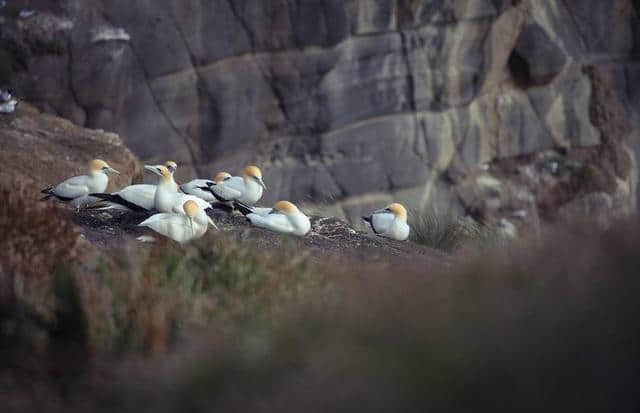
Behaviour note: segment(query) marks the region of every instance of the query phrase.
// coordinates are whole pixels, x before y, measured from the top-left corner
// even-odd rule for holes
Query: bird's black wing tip
[[[365,222],[370,223],[371,223],[372,219],[372,217],[370,216],[362,216],[362,218]]]
[[[241,212],[245,216],[249,214],[254,212],[252,208],[249,206],[241,202],[237,201],[233,201],[233,204],[234,208]]]
[[[148,210],[142,207],[123,198],[119,195],[117,195],[106,193],[92,193],[88,195],[103,200],[115,203],[123,206],[135,212],[148,212]]]
[[[47,194],[51,194],[51,192],[50,192],[53,188],[54,187],[50,187],[46,188],[40,191],[40,193]]]

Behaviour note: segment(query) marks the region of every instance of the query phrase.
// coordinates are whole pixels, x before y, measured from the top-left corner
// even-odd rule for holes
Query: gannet
[[[70,178],[60,183],[54,187],[50,187],[41,191],[41,192],[47,195],[42,199],[44,200],[55,197],[63,201],[70,201],[70,204],[78,209],[83,205],[97,201],[88,194],[104,191],[108,185],[108,178],[107,173],[112,172],[118,174],[120,173],[108,165],[105,161],[98,159],[94,159],[89,164],[89,174]]]
[[[267,188],[262,179],[262,174],[260,170],[257,166],[250,165],[243,168],[243,176],[235,176],[228,178],[223,181],[223,185],[210,185],[209,188],[218,201],[222,202],[237,201],[246,205],[253,205],[262,197],[263,190]]]
[[[184,192],[201,198],[209,202],[213,202],[217,200],[210,188],[215,186],[222,185],[224,181],[231,178],[231,174],[223,171],[218,173],[215,178],[215,180],[203,179],[195,179],[180,186],[180,189]]]
[[[364,216],[363,220],[370,224],[373,230],[377,235],[388,238],[402,241],[408,239],[410,228],[407,222],[407,212],[404,206],[398,203],[392,203],[386,207],[386,208],[374,211],[370,216]]]
[[[176,171],[178,166],[176,162],[172,161],[168,160],[170,161],[166,161],[164,164],[169,170],[172,174]]]
[[[241,203],[234,202],[234,206],[243,213],[252,225],[272,230],[278,232],[300,236],[306,235],[309,231],[311,226],[309,218],[305,215],[292,203],[288,201],[279,201],[271,208],[253,208]]]
[[[9,89],[5,89],[7,90],[0,90],[0,102],[2,102],[2,103],[10,101],[12,98],[12,91]]]
[[[177,242],[182,243],[202,237],[206,232],[208,225],[218,228],[215,224],[199,205],[194,200],[187,200],[180,206],[184,213],[161,213],[153,215],[139,224],[139,226],[148,227],[157,232]],[[139,237],[140,240],[146,240],[146,237]]]
[[[145,169],[149,170],[159,176],[159,180],[156,189],[154,197],[154,208],[158,211],[164,213],[184,213],[183,204],[188,200],[192,200],[198,204],[201,209],[206,210],[212,207],[207,201],[195,196],[177,192],[177,186],[173,178],[173,175],[165,165],[145,165]]]
[[[154,199],[157,186],[154,184],[133,184],[113,193],[92,193],[90,195],[100,199],[106,201],[95,205],[95,209],[126,209],[136,211],[152,211],[154,208]],[[172,186],[174,192],[178,192],[178,186],[173,179],[173,173],[177,168],[177,164],[171,160],[164,163],[164,164],[170,172],[172,183],[168,184]],[[155,168],[160,165],[154,165],[151,167]]]

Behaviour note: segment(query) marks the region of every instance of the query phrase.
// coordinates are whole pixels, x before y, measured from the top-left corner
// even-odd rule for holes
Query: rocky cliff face
[[[270,190],[264,202],[285,198],[308,202],[350,217],[394,199],[404,201],[411,209],[467,212],[484,218],[535,221],[578,212],[627,211],[634,207],[637,171],[632,148],[640,152],[640,96],[635,80],[640,77],[639,2],[630,0],[420,0],[246,0],[129,2],[120,0],[10,1],[1,26],[5,63],[0,72],[25,98],[82,126],[117,131],[141,159],[155,162],[170,158],[182,163],[181,176],[210,175],[223,168],[235,173],[246,161],[263,165]],[[14,12],[26,3],[40,11],[33,17],[21,20]]]

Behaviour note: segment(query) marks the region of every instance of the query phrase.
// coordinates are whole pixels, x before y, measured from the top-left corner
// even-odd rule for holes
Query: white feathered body
[[[148,227],[157,232],[177,242],[182,243],[202,237],[206,232],[209,224],[213,224],[204,211],[200,210],[197,216],[191,219],[183,213],[160,213],[152,216],[138,225]]]
[[[88,175],[76,176],[68,179],[51,188],[50,193],[60,198],[69,199],[72,206],[77,207],[95,202],[97,199],[93,197],[89,197],[88,194],[105,191],[108,185],[108,176],[101,171],[96,171]]]
[[[375,233],[381,236],[401,241],[406,240],[409,236],[410,228],[405,219],[400,218],[389,212],[374,212],[371,216],[371,221],[370,223]]]
[[[215,196],[207,189],[211,185],[216,185],[216,181],[205,179],[195,179],[193,180],[181,185],[180,188],[184,193],[196,196],[206,201],[211,202],[215,202],[216,200]]]
[[[221,198],[230,201],[238,201],[247,205],[254,205],[262,197],[263,191],[263,187],[257,182],[250,178],[246,178],[238,176],[234,176],[222,182],[219,189]],[[217,185],[211,189],[216,190]]]
[[[259,208],[256,212],[245,215],[253,225],[278,232],[287,234],[291,234],[299,236],[305,236],[309,231],[311,227],[309,218],[305,215],[298,211],[288,214],[283,214],[279,212],[275,212],[270,208]]]
[[[192,200],[198,204],[198,206],[204,211],[212,206],[206,201],[196,196],[173,191],[164,183],[160,183],[157,187],[154,198],[154,206],[156,210],[162,213],[175,213],[182,214],[184,213],[183,204],[188,200]]]

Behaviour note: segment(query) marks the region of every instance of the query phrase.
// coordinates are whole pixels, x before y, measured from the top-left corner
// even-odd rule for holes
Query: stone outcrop
[[[640,152],[640,117],[636,79],[640,76],[637,2],[630,0],[517,0],[335,0],[315,1],[193,0],[141,2],[68,0],[63,2],[40,0],[36,16],[22,20],[5,11],[0,30],[12,63],[4,63],[5,78],[29,101],[87,127],[116,131],[141,159],[155,162],[171,158],[182,164],[177,178],[210,175],[223,168],[235,172],[247,161],[262,165],[270,188],[265,203],[284,198],[305,202],[326,212],[354,218],[393,199],[404,201],[413,210],[455,211],[493,219],[512,219],[512,214],[551,219],[549,211],[584,204],[578,198],[594,193],[608,196],[614,209],[631,210],[635,206],[637,171],[634,155]],[[599,184],[581,186],[577,176],[591,169]],[[556,161],[561,169],[546,171]]]
[[[21,195],[32,201],[43,197],[39,190],[54,185],[71,176],[86,174],[89,160],[99,157],[106,160],[122,175],[110,175],[109,190],[114,190],[131,183],[133,179],[139,180],[142,175],[142,165],[116,134],[82,128],[64,119],[42,113],[34,107],[21,103],[14,113],[0,115],[0,143],[3,147],[0,151],[0,187],[22,188]]]

